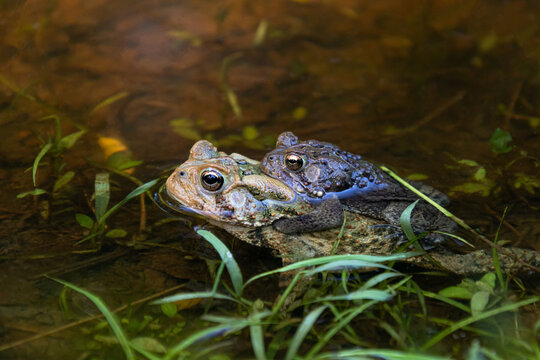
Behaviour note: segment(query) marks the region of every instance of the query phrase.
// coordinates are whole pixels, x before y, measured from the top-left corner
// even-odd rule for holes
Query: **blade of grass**
[[[303,272],[297,272],[283,293],[279,296],[279,300],[277,301],[273,307],[272,311],[273,315],[276,315],[282,308],[285,302],[288,298],[292,292],[299,280],[302,275],[304,275]]]
[[[340,260],[332,262],[319,266],[314,269],[307,272],[307,277],[321,272],[328,271],[333,271],[345,269],[370,268],[368,267],[382,268],[388,270],[392,269],[381,264],[370,262],[357,260]]]
[[[225,300],[229,300],[235,302],[239,302],[235,298],[225,295],[217,293],[211,292],[194,292],[192,293],[181,293],[169,296],[152,302],[151,305],[157,305],[167,303],[171,303],[184,300],[204,298],[208,298],[212,299],[213,298]]]
[[[153,180],[141,185],[128,194],[125,198],[115,205],[108,210],[102,217],[99,222],[102,226],[106,219],[117,210],[127,202],[133,198],[147,191],[157,183],[158,179]]]
[[[346,213],[344,211],[343,213],[343,222],[340,229],[337,237],[333,244],[333,246],[330,255],[335,255],[336,252],[338,248],[344,232],[347,221]]]
[[[449,357],[443,357],[431,355],[427,355],[416,353],[385,349],[352,349],[348,350],[345,350],[329,353],[322,354],[315,359],[364,359],[375,357],[387,360],[445,360],[452,359]]]
[[[239,267],[230,251],[221,240],[217,238],[214,234],[206,230],[197,230],[197,233],[210,243],[218,253],[222,260],[225,264],[229,273],[232,283],[234,289],[237,296],[241,296],[242,291],[243,287],[243,278]]]
[[[268,27],[268,23],[267,20],[261,20],[257,28],[254,39],[253,45],[256,46],[260,46],[264,41],[266,37]]]
[[[142,355],[147,359],[152,360],[161,360],[163,359],[159,356],[155,355],[142,347],[138,344],[133,342],[130,342],[130,346],[136,351],[138,352]]]
[[[23,90],[25,89],[20,89],[6,78],[2,75],[0,73],[0,83],[7,87],[8,88],[13,92],[33,102],[38,102],[36,98],[33,96],[28,94]]]
[[[443,330],[436,335],[427,342],[420,348],[425,351],[440,341],[445,337],[458,330],[468,325],[473,323],[499,314],[505,312],[514,310],[526,305],[536,302],[540,301],[540,296],[536,296],[516,303],[506,305],[499,308],[487,311],[467,318],[462,320],[455,323],[451,326]]]
[[[499,281],[501,289],[504,289],[506,292],[506,283],[503,276],[500,264],[498,253],[496,248],[492,248],[493,263],[497,277]],[[494,237],[494,243],[497,244],[499,237],[500,231],[503,224],[506,213],[509,207],[505,207],[502,217]]]
[[[86,130],[80,130],[80,131],[69,134],[59,140],[57,145],[58,151],[71,148],[77,141],[82,135],[86,133]]]
[[[415,291],[422,310],[422,314],[426,316],[427,314],[427,308],[424,295],[422,290],[416,282],[411,280],[409,283],[413,287]]]
[[[53,187],[53,193],[54,193],[58,192],[61,188],[68,184],[73,178],[76,172],[72,171],[67,171],[69,172],[64,173],[55,183]]]
[[[189,336],[185,339],[169,350],[163,360],[169,360],[177,356],[180,352],[197,342],[207,340],[221,335],[227,332],[233,332],[241,330],[250,324],[244,320],[238,322],[234,324],[223,325],[219,325],[202,330],[195,333]]]
[[[85,290],[65,281],[59,279],[49,278],[52,280],[62,284],[80,293],[85,296],[95,304],[103,315],[104,315],[117,339],[123,349],[127,359],[136,359],[130,345],[129,341],[123,331],[121,327],[119,322],[114,314],[110,311],[102,300],[97,296]]]
[[[250,324],[250,337],[252,345],[253,351],[257,360],[266,360],[264,343],[262,326],[258,323],[256,324]]]
[[[472,248],[475,248],[475,246],[463,238],[457,235],[450,233],[442,231],[432,231],[435,233],[441,234],[446,236],[451,237],[465,244],[466,244]]]
[[[343,301],[364,300],[368,299],[369,300],[386,301],[390,300],[393,296],[389,291],[373,289],[363,289],[346,294],[329,296],[322,298],[313,300],[317,302],[322,301]]]
[[[379,301],[372,300],[365,303],[360,306],[343,312],[341,315],[348,314],[340,319],[339,319],[338,323],[329,330],[311,349],[305,357],[305,358],[309,359],[314,358],[315,354],[317,354],[328,341],[344,327],[346,326],[357,316],[373,305]]]
[[[372,287],[380,283],[381,282],[391,278],[400,276],[404,276],[403,274],[395,272],[384,272],[386,273],[379,274],[371,278],[367,281],[364,284],[361,288],[363,289],[367,289]]]
[[[400,217],[400,225],[408,239],[412,241],[416,239],[417,238],[415,234],[414,233],[411,223],[411,215],[414,208],[418,202],[420,200],[416,200],[416,201],[409,205],[402,213]]]
[[[365,290],[357,290],[347,294],[339,295],[333,295],[318,299],[315,299],[314,302],[323,301],[341,301],[364,300],[368,300],[387,301],[391,299],[394,295],[391,294],[390,291],[384,290],[369,289]]]
[[[244,287],[250,283],[256,280],[273,274],[286,272],[310,266],[314,266],[328,263],[340,260],[356,260],[377,263],[391,261],[398,261],[423,254],[421,252],[404,252],[406,253],[401,253],[384,256],[380,255],[349,254],[341,255],[336,255],[314,258],[312,259],[299,261],[289,265],[273,270],[259,274],[249,279],[244,285]]]
[[[94,113],[107,106],[108,106],[129,95],[129,93],[125,91],[124,91],[113,95],[105,99],[98,104],[92,109],[90,113]]]
[[[110,192],[109,173],[98,173],[95,177],[95,210],[96,220],[99,222],[106,212],[109,203],[110,197]]]
[[[36,157],[33,164],[32,170],[32,174],[33,184],[35,188],[36,186],[36,176],[38,167],[40,162],[43,157],[51,148],[53,144],[49,142],[50,143],[45,144],[40,151]]]
[[[292,360],[297,354],[299,348],[305,337],[309,332],[318,318],[327,307],[328,306],[321,306],[310,312],[306,317],[305,317],[295,333],[292,339],[288,349],[285,356],[285,360]]]

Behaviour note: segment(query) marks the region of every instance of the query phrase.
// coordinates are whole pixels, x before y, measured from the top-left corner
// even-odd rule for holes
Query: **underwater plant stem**
[[[463,99],[466,94],[466,91],[462,90],[441,105],[436,108],[421,119],[417,122],[412,125],[411,126],[401,130],[396,134],[392,134],[395,136],[402,136],[410,133],[415,131],[419,128],[427,124],[437,117],[443,113],[448,109]]]
[[[516,88],[513,93],[508,107],[506,113],[505,111],[505,116],[503,124],[502,129],[507,130],[508,130],[512,116],[511,116],[513,113],[515,109],[515,105],[518,99],[522,89],[523,83],[524,82],[520,82],[516,87]]]
[[[484,209],[488,212],[500,222],[503,224],[510,230],[518,237],[517,241],[513,242],[513,245],[516,246],[520,245],[523,239],[523,235],[513,226],[509,223],[504,218],[500,216],[495,212],[487,205],[485,205]]]
[[[145,195],[144,193],[139,196],[140,200],[140,219],[139,230],[139,234],[141,234],[144,232],[146,225],[146,212],[145,199]]]

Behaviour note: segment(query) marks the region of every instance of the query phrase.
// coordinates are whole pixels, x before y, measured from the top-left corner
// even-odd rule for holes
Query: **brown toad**
[[[201,141],[194,145],[189,159],[174,171],[161,191],[169,196],[168,206],[173,209],[192,211],[206,217],[209,221],[248,243],[273,249],[283,258],[284,263],[290,263],[297,260],[334,254],[353,254],[386,255],[392,254],[400,250],[398,242],[388,239],[388,229],[373,227],[382,223],[380,220],[348,211],[344,211],[346,221],[337,228],[293,234],[287,234],[278,231],[270,224],[313,211],[313,207],[286,185],[259,172],[258,162],[237,154],[228,155],[217,151],[209,142]],[[491,250],[479,250],[466,254],[455,254],[441,246],[428,252],[431,260],[422,255],[407,258],[403,260],[430,269],[443,269],[450,272],[461,274],[483,273],[493,270]],[[499,254],[502,271],[513,272],[526,271],[530,269],[508,256]],[[512,254],[528,261],[535,266],[540,265],[540,253],[526,249],[508,248]],[[334,198],[328,200],[323,207],[338,200]],[[338,237],[340,226],[343,231],[341,238]]]

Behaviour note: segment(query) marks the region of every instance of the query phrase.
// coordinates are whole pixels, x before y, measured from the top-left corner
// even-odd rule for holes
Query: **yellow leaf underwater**
[[[126,145],[119,139],[111,137],[98,137],[98,144],[102,150],[104,154],[105,158],[109,158],[112,154],[122,151],[124,151],[128,150]]]

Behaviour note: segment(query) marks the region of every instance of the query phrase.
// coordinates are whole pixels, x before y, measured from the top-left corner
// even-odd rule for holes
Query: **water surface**
[[[202,257],[214,257],[185,222],[157,226],[165,215],[147,200],[143,225],[137,200],[111,218],[109,227],[127,229],[128,237],[75,244],[85,236],[85,229],[75,221],[75,212],[92,216],[94,178],[107,153],[98,141],[108,136],[125,144],[133,159],[144,161],[132,174],[143,182],[158,176],[161,171],[185,160],[194,141],[207,137],[228,153],[234,151],[260,159],[282,131],[291,130],[303,139],[312,138],[333,142],[368,159],[391,166],[402,176],[416,175],[452,196],[452,211],[492,239],[507,208],[499,239],[540,251],[539,117],[540,61],[539,1],[451,1],[205,1],[61,1],[0,1],[0,9],[0,167],[1,273],[3,290],[0,300],[3,345],[67,322],[66,313],[57,308],[61,287],[39,275],[56,274],[100,295],[112,308],[191,279],[203,283],[211,279]],[[37,172],[36,187],[51,191],[57,179],[70,170],[74,177],[59,194],[17,199],[16,195],[33,189],[31,167],[44,142],[55,136],[55,122],[49,116],[59,117],[63,136],[84,129],[86,133],[52,165],[46,164]],[[87,340],[66,341],[81,335],[72,330],[4,352],[13,357],[58,358],[89,351]],[[267,251],[239,245],[238,255],[244,271],[254,273],[279,264]],[[121,200],[136,185],[119,175],[111,175],[112,203]],[[496,155],[489,141],[498,127],[512,135],[511,150]],[[75,316],[96,312],[82,297],[69,294]],[[263,265],[251,262],[258,257]]]

